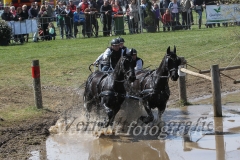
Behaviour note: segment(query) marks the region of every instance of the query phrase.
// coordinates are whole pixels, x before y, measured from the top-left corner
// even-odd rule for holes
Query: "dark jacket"
[[[3,12],[5,13],[2,13],[1,18],[6,21],[9,21],[13,20],[13,16],[12,13],[8,12],[10,13]]]
[[[111,52],[112,52],[110,57],[112,68],[115,69],[115,67],[121,57],[122,50],[120,48],[119,51],[115,51],[111,48],[110,47]]]
[[[112,16],[112,6],[110,5],[106,6],[102,5],[100,9],[100,13],[102,14],[104,20],[108,18],[111,18]],[[107,15],[104,13],[107,11],[109,11]]]
[[[71,24],[73,21],[73,13],[71,10],[68,14],[66,13],[65,17],[64,15],[65,23],[66,24]]]
[[[28,12],[29,18],[36,18],[38,15],[38,10],[34,8],[30,8]]]
[[[195,7],[197,4],[199,6],[204,4],[204,1],[202,0],[194,0],[193,2]]]
[[[17,13],[13,20],[15,21],[19,21],[19,18],[21,18],[21,22],[22,21],[26,19],[24,16],[24,13],[22,11],[21,13]]]
[[[29,17],[28,11],[26,10],[27,11],[22,11],[23,13],[24,19],[28,19]]]

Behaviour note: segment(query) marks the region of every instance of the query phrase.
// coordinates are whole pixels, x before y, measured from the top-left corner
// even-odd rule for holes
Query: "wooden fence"
[[[184,57],[181,57],[183,63],[179,68],[179,98],[181,102],[186,103],[187,101],[186,88],[186,84],[185,77],[186,73],[191,75],[207,79],[211,81],[212,83],[212,92],[213,102],[214,116],[217,117],[222,117],[222,113],[221,96],[220,77],[220,71],[238,69],[240,69],[240,66],[235,66],[223,68],[219,68],[219,66],[217,65],[212,65],[210,70],[204,70],[199,72],[199,73],[191,71],[185,68],[186,61],[185,61]],[[212,77],[201,74],[202,73],[211,73],[211,76]],[[235,79],[234,84],[239,83],[240,83],[240,80],[236,80]]]

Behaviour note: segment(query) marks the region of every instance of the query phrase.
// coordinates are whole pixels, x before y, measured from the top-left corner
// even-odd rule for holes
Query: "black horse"
[[[170,94],[170,92],[168,84],[168,80],[170,77],[173,81],[177,81],[178,77],[178,67],[181,63],[181,62],[180,58],[176,55],[176,48],[174,45],[174,51],[170,51],[170,45],[167,50],[167,52],[162,61],[159,67],[155,70],[144,70],[137,73],[136,72],[136,76],[137,80],[133,83],[132,83],[130,91],[130,95],[132,94],[142,99],[142,103],[148,115],[149,116],[142,116],[141,115],[140,120],[146,124],[153,121],[154,119],[153,113],[152,113],[151,109],[158,108],[158,115],[161,120],[161,116],[165,110],[167,101],[168,101]]]
[[[108,116],[108,120],[105,124],[104,126],[107,127],[113,124],[114,119],[119,110],[121,105],[125,99],[126,91],[124,86],[124,82],[126,81],[133,82],[136,78],[134,70],[135,61],[133,61],[131,56],[124,56],[119,59],[119,60],[113,72],[109,73],[98,71],[93,72],[88,78],[86,84],[84,94],[84,105],[88,111],[86,112],[90,112],[93,106],[99,107],[103,107],[105,110]]]

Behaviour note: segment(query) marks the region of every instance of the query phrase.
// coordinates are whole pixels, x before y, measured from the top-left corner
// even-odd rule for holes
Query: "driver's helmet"
[[[131,48],[127,54],[127,55],[132,56],[137,54],[137,50],[133,48]]]
[[[111,41],[111,46],[114,45],[119,45],[120,43],[120,42],[118,38],[116,38]]]
[[[117,38],[119,39],[120,43],[124,43],[125,42],[123,38],[121,37]]]

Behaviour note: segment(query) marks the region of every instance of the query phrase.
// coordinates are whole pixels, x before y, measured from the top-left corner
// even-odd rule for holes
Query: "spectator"
[[[64,32],[63,34],[64,26],[64,22],[65,20],[64,19],[66,14],[65,9],[64,5],[63,7],[63,2],[59,2],[58,4],[59,6],[56,11],[57,15],[58,15],[57,20],[58,18],[58,24],[60,27],[60,34],[62,40],[64,37]]]
[[[84,37],[85,35],[85,31],[86,27],[85,18],[84,11],[83,13],[80,9],[80,6],[77,6],[77,11],[74,12],[74,17],[73,15],[74,23],[74,38],[78,37],[77,36],[78,30],[77,26],[82,25],[83,25],[82,29],[82,33]]]
[[[39,7],[38,2],[35,2],[35,6],[36,6],[37,13],[39,13],[40,9],[40,5]]]
[[[92,34],[92,25],[94,26],[95,30],[95,36],[98,37],[98,24],[96,15],[97,13],[97,9],[92,6],[92,3],[91,5],[90,3],[89,8],[85,9],[84,14],[85,12],[86,24],[86,30],[88,38],[90,38],[90,37]]]
[[[38,9],[37,11],[36,6],[34,2],[33,4],[32,2],[31,7],[28,11],[29,18],[36,18],[38,15]]]
[[[10,9],[11,14],[12,12],[13,17],[17,16],[16,15],[16,11],[14,6],[11,6]]]
[[[69,0],[70,9],[73,14],[76,10],[76,7],[73,2],[73,0]]]
[[[141,0],[141,6],[140,4],[141,10],[141,14],[143,20],[147,15],[146,12],[146,7],[147,5],[146,0]]]
[[[83,0],[83,1],[79,3],[80,9],[83,13],[87,7],[88,9],[89,5],[89,4],[87,0]]]
[[[172,18],[172,22],[173,21],[179,22],[179,15],[180,9],[181,7],[179,2],[176,1],[178,0],[172,0],[172,2],[170,2],[168,8],[171,9]]]
[[[164,33],[166,30],[166,26],[168,29],[168,31],[170,31],[170,27],[172,24],[172,20],[170,12],[170,9],[166,9],[166,11],[162,18],[163,28]]]
[[[47,13],[47,16],[49,17],[49,21],[52,17],[53,15],[53,10],[51,6],[52,5],[49,5],[48,1],[45,1],[45,5]]]
[[[42,39],[49,40],[48,24],[48,15],[46,9],[47,8],[43,5],[42,5],[38,14],[39,19],[40,17],[41,29],[43,30],[43,34],[44,38]]]
[[[72,29],[73,23],[72,25],[73,20],[72,20],[73,18],[73,14],[70,9],[70,5],[67,5],[66,9],[65,10],[66,13],[64,18],[65,20],[65,26],[66,38],[68,39],[72,38]]]
[[[91,7],[97,9],[97,5],[96,0],[89,0],[89,5],[91,5]]]
[[[27,5],[23,5],[22,7],[22,11],[23,13],[24,19],[28,19],[29,17],[27,7]],[[26,42],[28,42],[28,40],[29,34],[26,34]]]
[[[198,14],[198,19],[199,29],[201,29],[202,17],[203,7],[205,7],[204,2],[203,0],[194,0],[194,3],[195,9]]]
[[[166,12],[167,7],[168,8],[170,1],[171,0],[160,0],[160,6],[159,4],[160,8],[160,10],[162,17]]]
[[[29,18],[37,18],[38,16],[38,11],[37,11],[35,3],[33,2],[31,5],[31,7],[28,11]],[[37,42],[38,38],[38,29],[35,33],[34,31],[33,38],[33,42]]]
[[[50,21],[48,28],[50,40],[53,40],[51,39],[55,40],[56,35],[56,31],[53,23],[51,22]]]
[[[100,7],[104,4],[104,0],[97,0],[97,9],[99,13],[100,11]]]
[[[14,17],[14,21],[21,21],[26,20],[24,18],[24,14],[21,7],[18,7],[16,12],[16,16]],[[25,41],[24,40],[23,34],[18,34],[20,35],[15,35],[14,37],[16,42],[18,40],[18,38],[21,44]]]
[[[112,21],[112,9],[111,4],[110,6],[108,0],[104,0],[104,4],[101,6],[100,11],[102,17],[103,25],[103,36],[110,36],[111,27]]]
[[[11,12],[10,11],[10,7],[6,6],[4,9],[4,11],[1,16],[2,19],[6,21],[10,21],[13,20],[13,16]]]
[[[136,4],[136,0],[132,0],[131,4],[129,6],[129,12],[130,24],[131,30],[130,28],[130,33],[135,34],[133,33],[138,33],[138,28],[139,16],[137,15],[139,15],[138,11],[139,13],[137,2]]]
[[[190,17],[191,7],[192,9],[194,5],[193,4],[192,0],[181,0],[180,2],[182,10],[182,25],[185,26],[185,29],[191,29],[191,22]]]
[[[22,7],[22,11],[24,16],[24,19],[28,19],[29,17],[28,12],[27,5],[23,5]]]
[[[118,1],[119,0],[116,0],[112,5],[113,14],[122,15],[123,13],[122,7],[120,5]]]
[[[155,16],[155,24],[158,31],[159,31],[159,21],[161,18],[160,11],[159,7],[157,3],[154,3],[154,8],[153,9]]]

